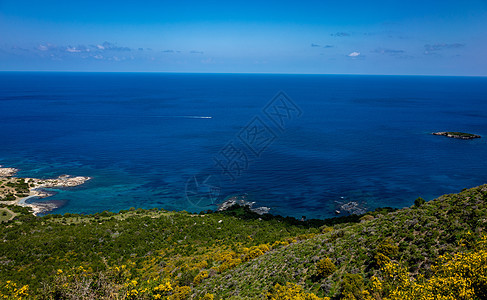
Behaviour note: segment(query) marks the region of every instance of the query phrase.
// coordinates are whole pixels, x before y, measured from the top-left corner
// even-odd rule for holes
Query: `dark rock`
[[[457,132],[434,132],[431,134],[435,135],[446,136],[451,138],[467,140],[479,138],[481,138],[481,136],[479,135],[467,133]]]

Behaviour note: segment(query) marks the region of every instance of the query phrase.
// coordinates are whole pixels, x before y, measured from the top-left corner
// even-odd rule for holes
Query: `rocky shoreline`
[[[0,178],[3,177],[10,177],[14,175],[18,172],[18,169],[12,168],[4,168],[2,167],[4,166],[0,165]]]
[[[227,210],[233,206],[236,205],[245,206],[249,207],[250,210],[260,215],[266,214],[270,212],[270,208],[266,207],[261,207],[253,208],[254,203],[256,202],[251,202],[247,200],[247,196],[245,195],[237,195],[229,198],[222,203],[218,205],[218,211],[223,211]]]
[[[0,189],[0,204],[13,205],[17,205],[25,207],[30,207],[35,215],[53,210],[58,207],[54,203],[48,202],[27,203],[28,200],[33,198],[37,199],[44,198],[54,195],[49,189],[56,188],[60,188],[60,189],[79,186],[92,179],[93,178],[82,176],[78,176],[62,175],[57,178],[51,179],[21,178],[13,177],[18,171],[18,169],[12,168],[4,168],[0,165],[0,180],[1,184]],[[7,198],[7,200],[1,200]]]

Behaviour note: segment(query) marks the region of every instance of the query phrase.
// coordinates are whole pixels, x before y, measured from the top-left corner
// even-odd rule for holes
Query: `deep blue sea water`
[[[140,73],[18,73],[2,72],[0,78],[0,165],[21,169],[19,176],[49,178],[65,174],[91,176],[92,180],[82,186],[66,190],[57,190],[57,195],[40,201],[55,200],[65,204],[54,213],[76,212],[91,213],[106,210],[116,211],[133,207],[196,211],[212,208],[211,204],[231,195],[244,193],[259,206],[271,207],[271,213],[300,217],[332,217],[338,203],[356,201],[370,209],[382,206],[403,207],[411,205],[419,195],[428,200],[443,194],[455,192],[487,182],[487,78],[465,77],[399,76],[183,74]],[[265,114],[264,109],[281,90],[294,104],[282,130]],[[192,192],[192,178],[202,181],[208,174],[221,191],[207,202],[186,197],[189,188]],[[224,153],[235,158],[237,152],[239,160],[231,160],[242,169],[232,182],[215,163],[215,159],[222,159]],[[478,133],[485,138],[465,141],[430,135],[435,131],[460,131]],[[267,129],[272,139],[254,136],[252,147],[260,151],[257,156],[242,142],[251,130]],[[234,146],[234,152],[224,152]]]

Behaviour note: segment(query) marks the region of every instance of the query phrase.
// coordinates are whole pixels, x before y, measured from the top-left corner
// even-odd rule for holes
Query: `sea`
[[[47,213],[93,213],[134,208],[160,208],[179,211],[198,212],[217,209],[218,205],[229,198],[255,202],[254,207],[267,207],[270,213],[301,218],[327,218],[384,207],[401,208],[411,206],[418,197],[430,200],[447,193],[455,193],[487,182],[487,77],[479,77],[329,75],[233,74],[130,73],[21,72],[0,72],[0,166],[19,168],[18,177],[54,178],[64,174],[93,177],[89,182],[77,187],[53,190],[53,197],[28,201],[56,203],[57,208]],[[438,131],[454,131],[480,134],[482,139],[460,140],[431,134]]]

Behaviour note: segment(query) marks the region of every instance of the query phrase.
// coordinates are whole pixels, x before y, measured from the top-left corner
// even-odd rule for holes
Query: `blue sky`
[[[487,76],[487,0],[447,1],[266,1],[83,1],[44,1],[0,0],[0,70],[67,71],[124,71],[265,73],[453,75]]]

